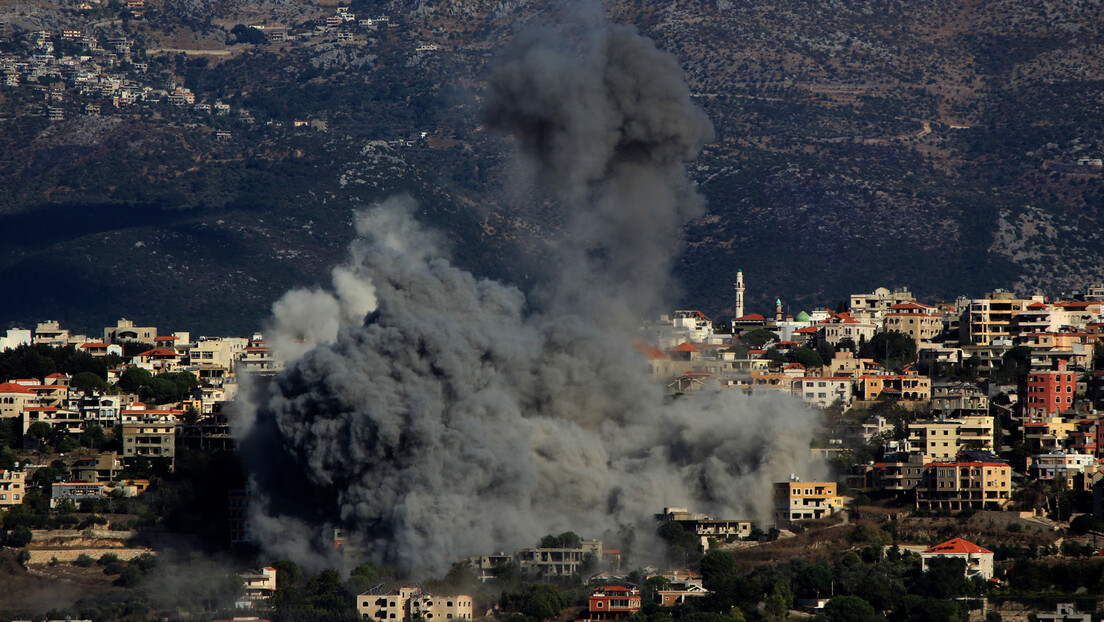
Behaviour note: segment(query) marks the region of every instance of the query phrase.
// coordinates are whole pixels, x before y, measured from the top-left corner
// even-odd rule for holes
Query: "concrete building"
[[[916,487],[918,509],[951,512],[988,509],[1002,510],[1011,503],[1011,468],[1007,463],[993,462],[937,462],[925,464],[920,484]]]
[[[175,446],[176,422],[162,421],[131,422],[121,424],[122,429],[123,455],[124,459],[141,458],[167,460],[169,464],[169,469],[173,470],[175,466]]]
[[[994,552],[960,538],[956,538],[931,547],[921,553],[922,571],[927,572],[932,558],[955,558],[964,560],[966,564],[965,574],[967,578],[978,577],[986,581],[992,579],[994,571]]]
[[[1088,469],[1095,470],[1096,458],[1091,455],[1061,452],[1055,452],[1046,454],[1037,454],[1029,456],[1027,462],[1027,473],[1030,478],[1041,481],[1052,481],[1062,479],[1072,481],[1073,476],[1084,472]]]
[[[588,562],[597,564],[602,558],[602,542],[595,540],[582,540],[578,548],[546,548],[542,547],[521,549],[516,552],[514,557],[522,571],[531,572],[543,577],[566,576],[582,574]]]
[[[439,620],[472,620],[472,597],[468,595],[448,596],[436,596],[423,593],[419,586],[403,586],[395,593],[381,595],[368,593],[357,596],[357,609],[362,619],[408,621],[420,616],[428,622],[435,622]]]
[[[639,589],[619,586],[605,586],[594,591],[588,599],[588,609],[584,617],[579,619],[597,622],[602,622],[629,617],[641,610],[642,606],[642,601]]]
[[[913,450],[921,453],[925,463],[940,460],[951,461],[962,451],[968,449],[978,449],[994,451],[994,419],[990,416],[973,416],[954,419],[916,421],[908,425],[908,440]]]
[[[942,315],[936,308],[914,302],[905,302],[892,305],[883,313],[882,320],[883,330],[887,332],[892,331],[907,335],[913,339],[917,344],[929,341],[942,333],[943,329],[943,322]]]
[[[104,332],[103,341],[110,344],[131,341],[139,342],[153,346],[158,332],[155,327],[139,327],[135,326],[133,321],[123,318],[118,321],[116,327],[105,327]]]
[[[853,380],[848,377],[798,377],[793,380],[792,393],[808,405],[823,407],[829,407],[838,400],[846,407],[853,399]]]
[[[851,294],[849,304],[849,310],[852,315],[876,322],[881,319],[882,315],[895,305],[914,302],[915,298],[908,288],[898,289],[892,291],[884,287],[880,287],[868,294]]]
[[[774,518],[777,523],[782,525],[797,521],[820,519],[842,509],[845,499],[837,494],[837,484],[833,482],[805,482],[797,481],[774,483]]]
[[[80,482],[54,482],[51,488],[50,508],[55,509],[66,501],[71,501],[79,508],[81,501],[104,498],[104,486],[98,483]]]
[[[703,514],[689,512],[687,508],[677,507],[667,507],[656,518],[663,522],[671,521],[679,523],[684,529],[693,533],[699,537],[701,550],[706,551],[710,550],[711,542],[724,542],[736,539],[745,539],[749,537],[754,525],[750,520],[719,520]]]
[[[0,470],[0,507],[4,507],[22,504],[25,491],[25,479],[26,475],[24,471],[16,469],[14,470]]]
[[[960,318],[960,343],[978,346],[987,346],[998,342],[1012,344],[1012,322],[1014,317],[1021,314],[1030,304],[1045,302],[1041,297],[1026,299],[1018,298],[1012,293],[999,290],[989,294],[986,298],[969,300]]]
[[[1071,371],[1067,370],[1065,361],[1057,361],[1057,369],[1053,371],[1034,371],[1028,374],[1022,383],[1019,402],[1022,406],[1022,415],[1027,418],[1046,417],[1059,414],[1073,409],[1076,392],[1076,375]]]

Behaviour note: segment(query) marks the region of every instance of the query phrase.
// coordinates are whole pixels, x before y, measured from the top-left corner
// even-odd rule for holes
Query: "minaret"
[[[735,285],[736,296],[735,317],[739,318],[744,316],[744,292],[745,290],[742,269],[738,269],[737,278]]]
[[[783,307],[780,298],[776,299],[776,303],[775,318],[776,322],[781,322],[783,319]]]

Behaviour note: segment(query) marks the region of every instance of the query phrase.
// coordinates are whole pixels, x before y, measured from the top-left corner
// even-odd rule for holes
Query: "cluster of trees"
[[[136,367],[130,367],[120,377],[117,386],[124,391],[139,395],[143,400],[158,404],[175,402],[188,398],[199,385],[198,380],[195,375],[190,372],[174,372],[155,375],[144,369]]]
[[[74,346],[56,347],[41,344],[37,345],[23,345],[0,353],[0,378],[6,379],[17,378],[31,378],[42,379],[54,373],[66,374],[75,377],[80,375],[86,382],[91,375],[97,377],[106,385],[107,369],[122,363],[122,359],[114,355],[96,357],[78,350]]]

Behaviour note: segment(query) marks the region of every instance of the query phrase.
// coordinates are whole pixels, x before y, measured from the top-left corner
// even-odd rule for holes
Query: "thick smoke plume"
[[[632,335],[618,330],[656,305],[683,222],[700,211],[700,200],[685,177],[684,162],[694,157],[712,129],[693,104],[675,61],[628,27],[586,31],[569,47],[548,33],[524,36],[498,58],[491,78],[485,117],[491,125],[513,134],[546,188],[555,188],[568,230],[559,244],[557,273],[535,298],[511,286],[474,276],[451,264],[438,236],[417,225],[409,199],[394,199],[360,215],[349,263],[334,272],[334,291],[292,291],[274,307],[273,343],[298,359],[261,391],[257,406],[246,408],[238,429],[259,499],[252,509],[254,530],[268,553],[326,564],[325,527],[340,527],[359,540],[372,558],[413,571],[441,570],[464,555],[532,546],[542,535],[570,530],[594,538],[629,524],[645,535],[655,530],[650,517],[665,505],[683,505],[725,517],[769,518],[771,483],[806,470],[815,417],[789,400],[718,391],[670,401],[647,378]]]

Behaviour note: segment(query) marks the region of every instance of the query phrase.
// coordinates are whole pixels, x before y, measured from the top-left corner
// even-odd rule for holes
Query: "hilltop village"
[[[701,391],[774,392],[823,413],[824,428],[808,452],[830,464],[833,477],[820,482],[796,472],[773,486],[774,519],[766,523],[739,516],[710,516],[685,507],[656,507],[655,531],[671,567],[636,567],[630,537],[611,544],[566,532],[512,553],[489,551],[459,561],[447,578],[419,584],[359,557],[357,547],[338,529],[331,535],[345,567],[330,570],[349,616],[374,619],[466,619],[510,614],[543,620],[580,605],[579,619],[608,620],[620,617],[713,611],[720,599],[746,619],[833,618],[846,603],[877,617],[906,606],[886,595],[881,602],[858,584],[835,588],[823,577],[882,568],[910,594],[930,588],[916,611],[953,605],[952,619],[1087,619],[1102,575],[1096,540],[1104,531],[1104,423],[1101,419],[1104,286],[1094,286],[1059,300],[996,291],[981,298],[922,304],[906,289],[878,288],[830,308],[788,313],[779,300],[773,314],[745,313],[743,272],[737,277],[735,317],[714,322],[697,311],[681,310],[641,326],[637,350],[641,371],[666,388],[670,400]],[[30,574],[91,586],[91,574],[133,587],[154,571],[166,538],[189,532],[197,543],[237,552],[244,565],[222,583],[220,603],[282,619],[290,604],[318,598],[318,576],[292,592],[279,573],[301,580],[303,571],[285,559],[250,571],[249,489],[233,461],[232,411],[236,396],[285,366],[259,334],[246,337],[195,337],[122,319],[95,336],[75,334],[53,321],[0,335],[0,504],[4,509],[5,547]],[[775,563],[792,577],[768,579],[737,570],[737,563]],[[1082,564],[1078,580],[1039,577],[1065,564]],[[954,579],[951,586],[924,587],[934,564]],[[763,590],[731,593],[736,577]],[[503,593],[497,606],[488,601],[487,588]]]

